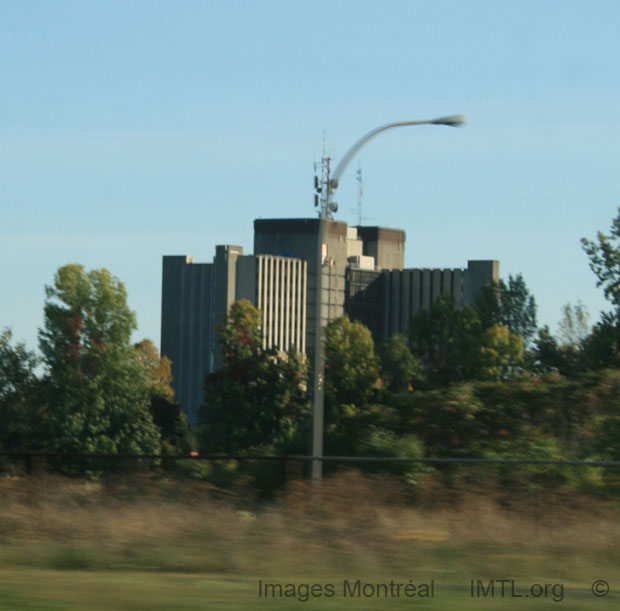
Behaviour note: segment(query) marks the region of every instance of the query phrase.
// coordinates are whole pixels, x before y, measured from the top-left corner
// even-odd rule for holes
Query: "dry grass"
[[[240,492],[223,493],[206,484],[147,476],[120,479],[102,484],[47,475],[0,480],[0,564],[73,569],[124,569],[237,574],[297,574],[357,571],[425,571],[460,574],[474,570],[477,576],[518,571],[533,575],[554,573],[589,576],[603,564],[619,568],[620,524],[616,505],[560,492],[515,495],[498,488],[471,490],[441,487],[432,477],[421,481],[414,504],[405,489],[385,476],[364,476],[354,470],[327,478],[319,489],[304,481],[292,482],[275,500],[261,504],[252,503]]]

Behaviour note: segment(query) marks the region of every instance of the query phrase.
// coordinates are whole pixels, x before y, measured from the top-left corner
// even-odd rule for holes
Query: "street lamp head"
[[[432,120],[430,123],[436,125],[445,125],[453,127],[460,127],[466,124],[468,120],[465,116],[461,115],[453,115],[451,116],[443,117]]]

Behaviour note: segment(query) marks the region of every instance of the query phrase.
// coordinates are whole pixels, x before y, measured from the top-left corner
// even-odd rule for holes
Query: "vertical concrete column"
[[[292,297],[293,301],[292,314],[292,325],[293,342],[298,351],[301,345],[299,336],[300,330],[300,319],[301,313],[300,309],[301,289],[300,285],[301,281],[299,272],[301,265],[301,261],[295,260],[294,263],[294,268],[292,288]]]
[[[477,296],[482,288],[489,282],[499,282],[499,261],[495,260],[470,260],[465,274],[465,285],[464,289],[466,305],[475,305]]]
[[[411,289],[412,270],[404,270],[401,272],[402,276],[402,290],[400,306],[401,316],[401,320],[399,330],[399,332],[406,336],[408,332],[409,321],[410,317]]]
[[[280,266],[281,260],[278,258],[273,258],[273,278],[274,284],[273,303],[274,319],[273,326],[274,346],[279,346],[281,342],[280,332],[280,297],[279,292],[280,288],[279,286]]]
[[[464,302],[464,295],[463,278],[464,274],[462,269],[458,269],[453,270],[452,279],[453,284],[452,291],[454,307],[455,310],[459,310],[463,308]]]
[[[266,279],[268,288],[267,305],[268,312],[267,319],[268,330],[267,337],[267,348],[272,348],[274,339],[273,334],[273,297],[274,299],[273,290],[273,257],[269,256],[266,261],[267,265],[267,279]]]
[[[302,267],[303,268],[301,277],[302,281],[302,286],[300,304],[301,315],[300,317],[302,350],[303,354],[306,352],[306,345],[307,331],[306,327],[307,323],[307,313],[306,309],[307,299],[307,262],[303,260]]]
[[[441,294],[441,269],[433,269],[432,272],[431,287],[432,285],[432,303],[434,303]]]
[[[450,294],[454,298],[452,288],[452,269],[443,269],[442,272],[442,281],[441,294]]]
[[[391,272],[388,270],[382,270],[381,277],[383,285],[383,309],[384,315],[382,335],[380,342],[384,342],[389,338],[390,326],[390,318],[391,310],[390,306],[391,288]]]
[[[390,273],[390,331],[389,336],[393,335],[399,332],[400,326],[400,318],[399,316],[400,312],[401,290],[401,270],[392,270]]]
[[[422,281],[422,292],[421,307],[429,310],[432,302],[431,285],[431,269],[421,269]]]
[[[293,280],[291,273],[291,259],[286,259],[284,267],[284,285],[285,289],[284,310],[284,335],[283,350],[288,351],[290,347],[291,299],[291,292]]]
[[[261,313],[261,326],[262,346],[264,350],[266,347],[266,313],[264,305],[264,256],[257,256],[257,307]]]
[[[422,300],[422,285],[421,270],[415,268],[412,272],[411,303],[411,314],[414,314],[418,312],[421,306]]]

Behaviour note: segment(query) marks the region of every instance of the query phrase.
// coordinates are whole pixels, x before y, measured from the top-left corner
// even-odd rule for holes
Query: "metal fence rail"
[[[306,462],[317,461],[339,463],[395,463],[446,464],[475,464],[536,465],[548,465],[582,467],[620,467],[620,461],[586,460],[521,459],[515,459],[452,457],[387,457],[365,456],[322,456],[300,455],[249,455],[227,454],[176,454],[172,455],[160,454],[102,453],[44,452],[23,452],[7,451],[0,453],[0,457],[15,458],[60,458],[126,460],[133,459],[174,461],[179,460],[211,461],[220,460],[251,461],[293,461]]]

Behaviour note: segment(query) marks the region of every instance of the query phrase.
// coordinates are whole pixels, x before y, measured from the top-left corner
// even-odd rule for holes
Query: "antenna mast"
[[[363,194],[362,171],[361,162],[360,160],[358,169],[356,173],[357,177],[358,189],[358,196],[357,219],[357,225],[361,227],[363,218],[362,215],[362,198]]]
[[[357,190],[357,207],[350,210],[357,214],[357,227],[361,226],[363,221],[362,208],[363,185],[362,180],[362,171],[361,162],[360,160],[358,169],[356,172],[356,180],[358,185]]]
[[[319,218],[328,219],[333,218],[333,214],[338,210],[338,205],[334,202],[330,202],[328,207],[327,201],[330,188],[330,170],[331,158],[326,154],[325,137],[325,131],[323,134],[323,155],[320,162],[314,162],[314,169],[315,173],[314,180],[314,206],[319,208],[318,213]]]

